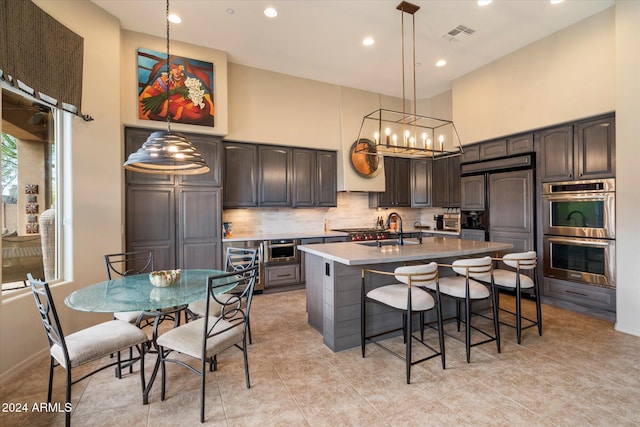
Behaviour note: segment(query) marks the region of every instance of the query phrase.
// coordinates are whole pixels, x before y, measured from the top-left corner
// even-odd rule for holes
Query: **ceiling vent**
[[[449,41],[459,41],[463,40],[467,38],[476,32],[476,31],[466,26],[462,25],[458,25],[458,26],[449,31],[445,34],[442,37]]]

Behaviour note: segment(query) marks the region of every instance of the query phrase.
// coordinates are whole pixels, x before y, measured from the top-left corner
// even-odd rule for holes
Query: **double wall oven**
[[[543,226],[544,274],[548,277],[600,286],[608,288],[615,288],[615,179],[610,179],[548,183],[543,184],[543,211],[544,215]]]

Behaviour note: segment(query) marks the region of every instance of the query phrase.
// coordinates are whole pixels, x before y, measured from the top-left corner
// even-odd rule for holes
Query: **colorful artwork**
[[[169,73],[167,77],[167,54],[141,48],[137,52],[138,62],[138,103],[139,119],[165,121],[169,113],[172,122],[208,126],[214,126],[213,81],[213,63],[172,55],[169,59]]]

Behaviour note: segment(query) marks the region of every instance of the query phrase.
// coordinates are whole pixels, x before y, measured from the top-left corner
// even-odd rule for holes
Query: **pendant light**
[[[463,151],[457,131],[452,121],[448,120],[420,115],[416,114],[417,105],[416,86],[416,53],[415,14],[421,7],[403,0],[396,8],[401,12],[402,82],[402,111],[397,111],[386,109],[379,109],[364,116],[356,142],[357,146],[353,153],[370,155],[398,157],[421,157],[442,158],[462,155]],[[412,24],[412,42],[413,112],[405,111],[407,106],[405,76],[405,15],[410,15]],[[370,135],[372,140],[363,136]]]
[[[152,132],[140,149],[130,155],[124,164],[124,168],[131,171],[150,174],[190,175],[206,173],[210,170],[202,156],[182,133],[171,131],[171,116],[167,107],[167,130]],[[170,51],[169,30],[170,26],[169,15],[169,0],[166,1],[166,41],[167,53],[166,64],[167,86],[167,103],[171,104],[170,89],[170,82],[172,78],[170,71]]]

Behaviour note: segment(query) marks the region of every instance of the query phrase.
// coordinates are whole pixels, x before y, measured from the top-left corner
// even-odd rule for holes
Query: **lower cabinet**
[[[546,277],[544,278],[543,295],[585,307],[597,308],[612,312],[616,310],[616,293],[615,289],[610,289],[589,285],[571,282]]]
[[[265,289],[270,289],[276,287],[282,286],[297,285],[301,283],[301,267],[299,263],[294,264],[272,265],[265,265]]]
[[[461,229],[460,239],[466,240],[481,241],[485,241],[485,230],[467,229]]]

